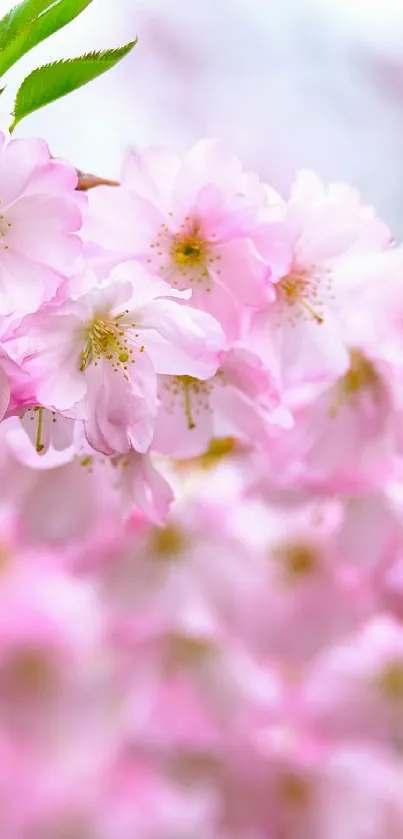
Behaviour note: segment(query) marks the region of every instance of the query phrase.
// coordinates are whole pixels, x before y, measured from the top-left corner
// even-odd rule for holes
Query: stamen
[[[111,362],[112,369],[116,371],[120,368],[127,371],[127,365],[135,363],[133,356],[133,350],[129,345],[129,340],[122,320],[129,312],[125,311],[112,318],[97,316],[86,327],[84,333],[84,347],[80,356],[79,369],[83,373],[93,362],[96,366],[100,359],[104,358]]]
[[[196,234],[182,237],[175,236],[173,238],[173,243],[171,252],[175,261],[181,265],[200,265],[204,263],[206,247],[206,243]]]
[[[278,300],[293,309],[293,313],[298,312],[298,308],[302,309],[311,318],[319,325],[325,320],[323,316],[317,308],[323,306],[326,294],[330,289],[330,282],[326,271],[320,272],[314,267],[308,269],[304,268],[293,267],[289,274],[280,279],[277,285]],[[323,301],[319,296],[319,291],[323,291]]]
[[[0,236],[1,244],[5,250],[9,250],[9,246],[5,242],[5,238],[6,240],[8,230],[12,227],[12,223],[8,221],[2,212],[0,215]]]
[[[370,396],[376,401],[379,397],[382,385],[380,377],[373,363],[368,359],[358,350],[352,350],[350,354],[350,366],[346,374],[339,379],[335,387],[335,392],[334,403],[330,409],[330,416],[335,417],[343,404],[352,400],[356,400],[365,393]]]
[[[86,455],[88,456],[83,457],[80,462],[80,465],[84,467],[89,467],[92,465],[93,461],[93,456],[89,455]]]
[[[220,259],[220,255],[214,252],[214,243],[207,240],[202,231],[200,221],[186,217],[175,232],[170,230],[166,224],[162,224],[154,241],[150,246],[151,252],[147,262],[154,263],[157,270],[165,276],[173,275],[171,282],[175,286],[187,287],[189,283],[203,284],[206,291],[211,291],[210,269],[214,263]]]
[[[301,299],[300,303],[302,306],[308,313],[318,324],[322,324],[324,319],[305,301]]]
[[[38,406],[34,409],[37,413],[38,417],[36,439],[36,449],[37,453],[41,453],[45,447],[42,442],[43,422],[43,416],[44,408]]]
[[[342,386],[345,393],[349,395],[363,389],[368,389],[374,387],[378,381],[378,375],[372,363],[358,350],[352,350],[350,357],[350,367],[348,371],[342,379]]]
[[[189,429],[194,429],[196,426],[192,414],[192,410],[189,390],[190,390],[190,381],[184,381],[183,384],[184,389],[185,411],[187,419]]]
[[[172,405],[166,405],[168,412],[173,412],[176,398],[181,394],[183,395],[183,405],[189,431],[196,427],[196,416],[202,411],[210,411],[209,398],[215,382],[215,377],[206,381],[185,375],[182,376],[174,376],[168,379],[164,385],[164,388],[172,393],[173,398]]]

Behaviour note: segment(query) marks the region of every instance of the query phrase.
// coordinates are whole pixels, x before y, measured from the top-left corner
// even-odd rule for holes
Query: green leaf
[[[41,67],[33,71],[22,83],[17,93],[14,108],[14,120],[9,130],[13,130],[16,124],[23,118],[33,112],[84,85],[110,69],[128,54],[137,43],[137,39],[121,47],[100,52],[93,52],[76,58],[58,61]]]
[[[9,11],[0,21],[0,51],[10,44],[13,39],[18,36],[22,29],[23,29],[34,20],[45,10],[54,5],[57,0],[24,0],[21,3]]]
[[[51,0],[52,6],[44,10],[35,19],[29,18],[24,25],[19,24],[18,31],[0,51],[0,77],[17,61],[31,49],[78,16],[93,0]],[[2,32],[0,24],[0,40]]]

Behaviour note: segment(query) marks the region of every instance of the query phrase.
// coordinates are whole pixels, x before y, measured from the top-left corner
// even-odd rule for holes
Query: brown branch
[[[113,180],[107,179],[90,174],[84,173],[78,170],[77,169],[78,179],[78,183],[76,189],[80,191],[86,191],[98,186],[102,185],[113,186],[118,186],[120,182]]]

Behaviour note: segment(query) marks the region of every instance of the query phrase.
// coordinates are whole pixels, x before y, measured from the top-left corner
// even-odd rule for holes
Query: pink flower
[[[238,824],[244,822],[245,827],[253,821],[259,836],[264,836],[265,830],[273,831],[272,835],[289,839],[319,839],[327,833],[321,819],[322,799],[328,756],[327,748],[303,731],[298,731],[291,723],[254,730],[251,725],[242,742],[235,743],[234,754],[228,753],[223,781],[224,793],[229,796],[228,807],[229,826],[235,832]],[[237,790],[237,795],[230,796],[231,787]]]
[[[0,314],[22,314],[35,311],[44,300],[49,300],[55,293],[69,271],[80,249],[80,240],[76,234],[81,226],[81,215],[76,190],[77,176],[74,168],[51,158],[49,150],[44,141],[35,139],[6,141],[5,135],[0,135]]]
[[[2,718],[13,729],[40,741],[46,731],[54,737],[58,735],[52,728],[59,715],[64,715],[71,704],[81,695],[84,700],[89,680],[89,667],[94,665],[100,650],[102,622],[98,604],[91,586],[53,569],[45,562],[38,561],[27,567],[21,566],[3,577],[0,587],[1,616],[0,621],[0,705]]]
[[[403,267],[403,245],[372,255],[360,265],[353,263],[348,273],[353,275],[357,287],[356,298],[356,305],[343,313],[344,319],[360,344],[367,345],[370,341],[374,351],[378,356],[402,371],[403,296],[401,279]]]
[[[276,443],[270,442],[269,450],[273,463],[281,473],[281,483],[294,488],[298,486],[305,489],[344,492],[358,492],[383,485],[385,481],[393,475],[396,455],[401,439],[399,406],[401,386],[395,369],[371,354],[354,348],[350,354],[349,366],[346,373],[318,392],[293,406],[294,427],[282,435]]]
[[[203,381],[189,376],[160,376],[158,392],[160,401],[153,444],[156,450],[179,457],[187,457],[204,453],[213,437],[224,437],[233,435],[244,442],[255,445],[263,445],[275,432],[276,426],[288,427],[293,423],[290,413],[281,407],[279,393],[274,380],[255,355],[241,348],[228,351],[214,377]]]
[[[173,492],[158,463],[153,462],[152,455],[140,455],[132,450],[124,455],[102,456],[81,440],[83,433],[76,427],[73,444],[59,451],[55,445],[43,447],[40,458],[23,430],[15,419],[2,428],[2,458],[0,466],[5,482],[0,498],[4,506],[6,500],[18,522],[20,537],[28,543],[47,542],[62,545],[73,545],[80,539],[84,542],[99,530],[122,531],[123,523],[136,515],[159,524],[165,520],[173,499]],[[54,434],[52,415],[47,421],[45,409],[39,409],[44,411],[42,439],[46,442],[46,422]],[[58,434],[62,441],[66,428],[56,433],[56,443]],[[58,415],[57,420],[63,422],[64,418]],[[25,424],[31,424],[28,417]]]
[[[348,634],[372,613],[374,607],[371,586],[336,553],[340,511],[337,505],[316,502],[282,509],[253,506],[243,526],[257,529],[264,546],[263,561],[256,584],[255,599],[249,602],[250,613],[246,629],[256,648],[265,651],[282,668],[296,673],[323,650],[326,650]]]
[[[29,376],[18,364],[9,357],[3,344],[0,348],[0,420],[7,416],[17,412],[26,405],[31,404],[34,394],[34,388]]]
[[[57,451],[63,451],[69,448],[73,443],[75,424],[75,419],[39,406],[34,406],[23,411],[20,416],[21,422],[37,453],[43,456],[51,448]]]
[[[251,238],[257,222],[257,213],[265,198],[265,192],[256,179],[242,171],[240,162],[216,140],[198,142],[182,160],[163,148],[151,148],[139,154],[129,154],[123,166],[121,188],[99,187],[92,190],[89,196],[89,212],[85,229],[86,238],[97,245],[104,259],[115,261],[124,258],[139,258],[176,289],[193,288],[192,304],[214,315],[220,322],[229,338],[239,337],[244,328],[245,317],[250,308],[263,303],[266,296],[265,280],[269,273]]]
[[[224,340],[220,326],[209,316],[178,303],[181,293],[172,291],[164,282],[158,281],[137,263],[127,263],[117,268],[104,288],[94,288],[82,297],[44,308],[19,328],[26,337],[24,366],[36,383],[37,404],[50,409],[67,413],[74,408],[84,421],[88,440],[93,447],[107,454],[127,452],[131,448],[144,453],[151,443],[156,409],[156,372],[207,377],[215,372],[218,365],[218,354]]]
[[[403,422],[403,250],[389,246],[389,233],[349,187],[323,184],[311,173],[300,173],[287,204],[214,141],[199,143],[181,161],[161,148],[127,156],[120,187],[100,187],[90,192],[85,247],[76,263],[81,202],[73,169],[53,161],[42,141],[6,141],[0,137],[0,339],[0,835],[10,839],[59,839],[67,835],[98,839],[163,839],[203,835],[203,839],[400,839],[403,835]]]
[[[387,616],[378,615],[366,624],[361,632],[352,637],[348,637],[344,643],[329,650],[315,663],[308,677],[302,694],[309,717],[317,729],[332,737],[383,741],[400,748],[403,736],[402,714],[403,702],[403,631],[400,623]]]
[[[337,553],[350,565],[359,569],[362,581],[371,577],[376,587],[385,585],[385,577],[399,558],[403,543],[403,528],[402,523],[403,501],[400,484],[389,483],[384,489],[355,496],[347,495],[343,503],[343,517],[337,537]],[[381,594],[379,590],[375,594]]]
[[[388,750],[377,748],[375,744],[360,745],[347,742],[331,752],[327,763],[324,789],[320,800],[322,817],[318,837],[326,836],[330,839],[360,839],[366,835],[384,839],[399,839],[403,828],[403,806],[401,792],[401,764]]]
[[[84,454],[80,458],[81,465],[88,469],[93,476],[95,482],[107,483],[113,491],[113,498],[110,503],[115,503],[119,516],[123,518],[130,518],[131,514],[137,514],[141,512],[146,519],[160,525],[165,521],[174,497],[173,491],[169,483],[153,461],[151,453],[140,454],[133,450],[121,455],[117,454],[102,458],[88,446]]]
[[[388,229],[375,218],[372,209],[361,205],[358,193],[345,185],[332,184],[326,189],[315,174],[303,170],[296,177],[289,201],[283,207],[282,217],[273,222],[270,206],[266,212],[267,221],[254,236],[271,269],[271,281],[275,286],[276,302],[269,301],[266,310],[256,315],[253,330],[256,348],[285,387],[308,381],[316,381],[339,376],[347,369],[348,359],[343,330],[338,318],[341,306],[348,307],[349,286],[342,279],[352,260],[354,265],[360,257],[386,248],[391,241]],[[260,216],[264,220],[265,212]]]
[[[135,749],[126,748],[122,746],[104,774],[98,802],[98,812],[101,808],[101,817],[97,822],[100,826],[100,835],[108,838],[127,839],[131,836],[147,839],[154,837],[182,837],[202,834],[208,839],[216,839],[224,835],[217,828],[219,816],[219,799],[216,791],[209,785],[190,783],[181,784],[172,773],[164,773],[156,762],[141,758],[141,752],[138,756]]]
[[[111,492],[105,483],[101,484],[80,464],[73,447],[60,451],[51,448],[40,457],[17,418],[12,418],[1,425],[1,471],[4,481],[0,490],[1,508],[12,515],[18,526],[18,536],[26,546],[41,543],[55,544],[59,547],[74,544],[77,539],[83,540],[95,527],[98,519],[106,525],[116,512],[111,506]]]
[[[122,512],[132,512],[134,508],[143,512],[146,518],[156,523],[161,524],[165,521],[171,505],[174,499],[174,494],[170,485],[163,475],[155,466],[150,454],[141,455],[131,451],[123,456],[122,463],[117,463],[121,468],[115,484],[116,488],[120,491],[122,498]]]
[[[260,568],[261,557],[246,539],[241,539],[233,524],[232,518],[237,519],[242,516],[242,504],[225,488],[231,479],[236,482],[236,473],[226,471],[224,482],[221,468],[208,471],[209,478],[207,485],[195,486],[190,494],[184,494],[181,485],[176,485],[177,496],[171,510],[162,527],[146,527],[143,522],[140,534],[137,528],[130,539],[128,547],[105,571],[108,603],[114,601],[120,614],[131,616],[140,607],[146,611],[156,610],[160,614],[181,615],[198,604],[216,618],[220,625],[241,638],[246,617],[255,604],[261,581]],[[221,482],[225,493],[220,500],[219,493]]]

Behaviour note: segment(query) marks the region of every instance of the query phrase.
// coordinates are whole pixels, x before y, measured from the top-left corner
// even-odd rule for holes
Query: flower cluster
[[[0,832],[9,839],[184,839],[201,834],[208,839],[400,839],[403,834],[403,530],[402,526],[403,436],[403,250],[355,191],[342,183],[324,186],[313,172],[298,172],[287,201],[249,171],[218,141],[201,141],[181,159],[162,147],[127,154],[119,184],[104,183],[82,191],[75,168],[53,158],[42,140],[12,140],[0,135],[0,748],[6,770],[0,777]]]

